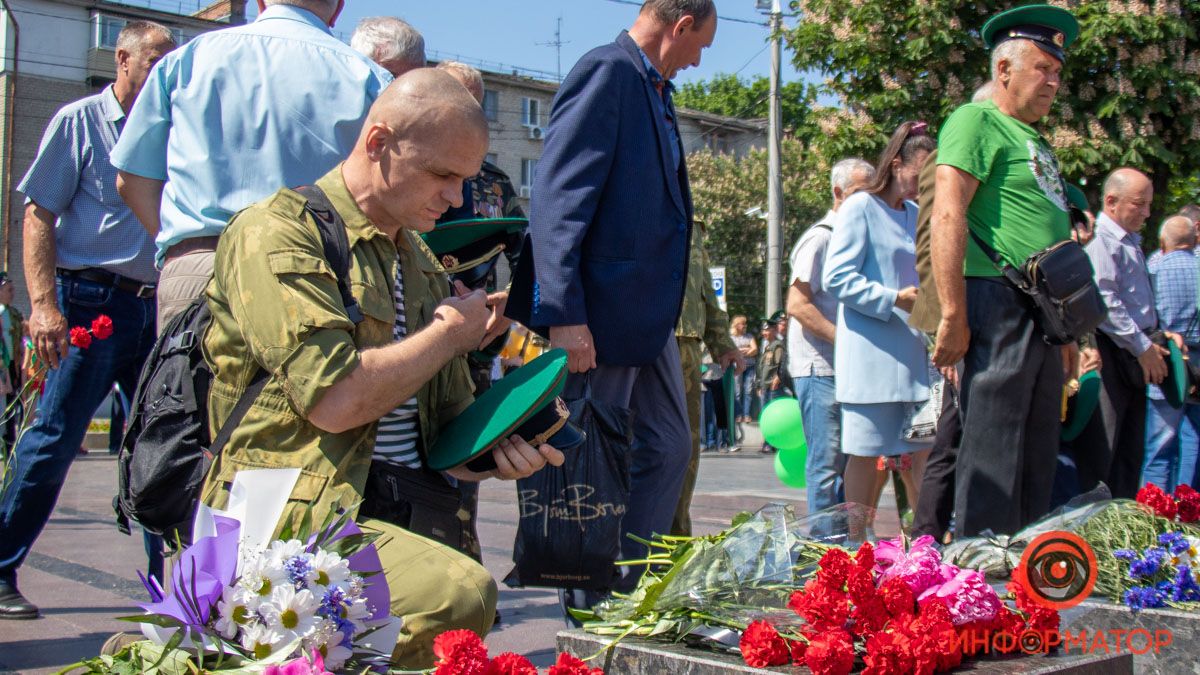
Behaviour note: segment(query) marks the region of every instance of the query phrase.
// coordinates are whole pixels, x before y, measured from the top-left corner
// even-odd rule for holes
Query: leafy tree
[[[1200,169],[1200,44],[1196,27],[1200,17],[1200,0],[1050,0],[1072,10],[1081,23],[1081,35],[1070,49],[1055,107],[1040,127],[1055,149],[1067,176],[1085,183],[1094,204],[1103,175],[1116,166],[1127,165],[1145,170],[1154,180],[1158,209],[1175,208],[1168,195],[1187,191],[1168,188],[1172,180],[1187,180]],[[1024,2],[933,0],[901,4],[886,0],[794,0],[790,6],[804,17],[785,36],[796,68],[826,74],[820,91],[838,96],[844,105],[838,127],[848,124],[854,133],[830,133],[825,152],[866,152],[905,119],[925,119],[935,127],[990,77],[988,57],[978,33],[990,15]]]
[[[707,250],[713,264],[727,266],[727,300],[730,313],[760,317],[765,303],[766,237],[766,220],[755,216],[746,216],[746,211],[756,206],[765,208],[767,203],[767,150],[755,150],[740,159],[732,155],[701,151],[688,156],[688,169],[697,219],[705,224]],[[830,201],[828,177],[830,166],[820,155],[812,153],[797,139],[787,137],[782,144],[782,164],[785,196],[784,235],[781,254],[786,278],[788,252],[803,229],[823,215]]]
[[[684,84],[673,96],[677,106],[701,111],[746,119],[767,118],[769,113],[769,78],[761,76],[746,80],[732,74],[718,74],[709,80]],[[787,82],[781,84],[780,93],[783,129],[788,132],[804,135],[813,129],[811,115],[816,92],[815,88],[802,82]]]

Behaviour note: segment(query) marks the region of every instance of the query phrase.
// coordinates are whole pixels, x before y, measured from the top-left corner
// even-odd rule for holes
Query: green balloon
[[[785,463],[784,454],[782,451],[776,453],[774,461],[775,472],[778,478],[784,485],[794,488],[802,488],[806,487],[805,473],[803,464],[789,468]]]
[[[806,469],[807,447],[806,443],[802,442],[799,446],[788,448],[778,448],[777,453],[780,458],[782,463],[791,473],[803,475]]]
[[[772,402],[763,409],[759,419],[760,430],[766,442],[777,448],[795,448],[805,444],[804,431],[799,406],[796,398],[780,398]]]

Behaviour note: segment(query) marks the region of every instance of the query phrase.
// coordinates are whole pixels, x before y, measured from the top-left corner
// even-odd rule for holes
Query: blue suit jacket
[[[635,42],[623,31],[614,43],[594,49],[580,59],[564,81],[553,104],[543,155],[537,165],[532,195],[528,240],[514,279],[507,308],[510,317],[544,334],[552,326],[587,324],[594,339],[598,363],[614,365],[644,365],[655,361],[675,329],[684,293],[693,210],[684,161],[675,171],[667,122],[658,118],[654,91]]]

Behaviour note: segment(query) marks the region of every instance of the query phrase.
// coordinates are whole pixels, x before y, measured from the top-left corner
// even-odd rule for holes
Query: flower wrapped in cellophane
[[[400,628],[400,620],[389,616],[389,592],[373,542],[375,536],[363,533],[346,513],[331,512],[323,523],[313,523],[309,511],[295,530],[287,524],[277,537],[273,534],[299,473],[297,469],[267,469],[238,472],[232,487],[229,506],[223,512],[200,507],[194,524],[193,541],[177,558],[165,588],[154,579],[141,578],[152,600],[141,606],[147,613],[122,619],[139,623],[147,640],[131,643],[115,656],[101,656],[78,664],[92,672],[113,672],[120,664],[142,669],[188,672],[264,672],[292,661],[291,672],[325,673],[325,669],[362,668],[386,663]]]

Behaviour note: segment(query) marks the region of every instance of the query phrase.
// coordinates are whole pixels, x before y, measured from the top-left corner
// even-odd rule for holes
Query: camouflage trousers
[[[690,507],[697,478],[700,460],[700,443],[701,367],[702,349],[701,340],[697,338],[677,337],[680,354],[689,425],[691,432],[691,453],[678,503],[671,527],[671,534],[678,536],[690,536],[692,532],[690,514]]]
[[[404,624],[392,656],[392,666],[408,670],[432,668],[434,660],[432,645],[435,637],[446,630],[468,629],[484,637],[493,625],[498,592],[496,583],[484,568],[464,555],[448,547],[384,521],[366,518],[358,522],[363,531],[380,533],[381,537],[376,541],[384,576],[390,589],[390,614],[403,618]]]

